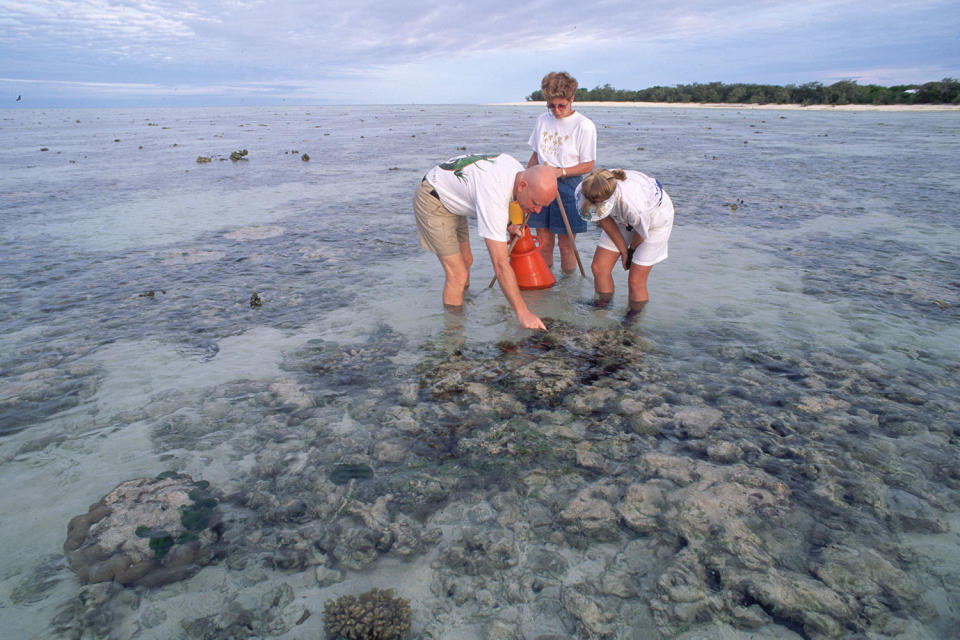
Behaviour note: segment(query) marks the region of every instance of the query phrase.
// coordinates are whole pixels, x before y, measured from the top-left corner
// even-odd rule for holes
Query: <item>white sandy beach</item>
[[[960,105],[944,104],[890,105],[864,105],[860,104],[842,105],[812,105],[806,106],[795,104],[761,104],[739,103],[683,103],[661,102],[619,102],[577,101],[576,105],[583,107],[646,108],[684,108],[774,110],[840,111],[888,111],[893,112],[904,111],[924,112],[931,111],[960,111]],[[545,101],[525,101],[521,102],[496,103],[501,106],[532,106],[545,107]]]

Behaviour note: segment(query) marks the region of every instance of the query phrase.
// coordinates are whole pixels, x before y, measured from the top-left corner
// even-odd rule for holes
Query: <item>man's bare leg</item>
[[[469,269],[464,260],[461,253],[439,257],[445,273],[445,279],[442,296],[443,304],[449,307],[462,307],[465,288],[469,281]]]
[[[464,289],[468,288],[470,283],[470,269],[473,263],[473,257],[469,241],[459,242],[460,248],[460,253],[467,271],[467,277],[464,285]]]

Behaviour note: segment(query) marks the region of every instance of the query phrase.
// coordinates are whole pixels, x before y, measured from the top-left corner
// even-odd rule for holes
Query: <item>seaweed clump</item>
[[[393,596],[393,590],[383,590],[375,588],[359,596],[345,595],[333,600],[328,600],[324,605],[324,628],[329,640],[402,640],[407,637],[411,627],[411,612],[408,600]]]
[[[362,481],[372,478],[374,474],[373,470],[370,466],[363,464],[339,464],[334,467],[328,478],[336,485],[343,485],[354,479]]]

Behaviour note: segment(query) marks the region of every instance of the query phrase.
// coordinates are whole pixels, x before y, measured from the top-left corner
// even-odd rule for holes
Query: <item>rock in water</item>
[[[74,517],[69,523],[64,552],[71,567],[85,583],[113,581],[126,585],[157,586],[187,578],[218,556],[222,526],[217,507],[218,502],[206,481],[194,482],[190,476],[170,473],[151,479],[137,479],[122,483],[90,508],[88,513]]]

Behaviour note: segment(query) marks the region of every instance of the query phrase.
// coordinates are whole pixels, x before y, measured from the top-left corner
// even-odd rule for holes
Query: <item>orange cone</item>
[[[523,290],[543,289],[553,286],[556,281],[539,250],[539,239],[530,235],[529,227],[525,226],[521,235],[511,251],[509,260],[516,276],[519,288]]]

